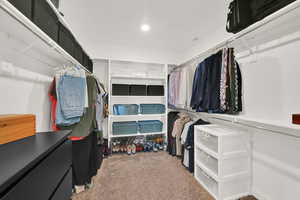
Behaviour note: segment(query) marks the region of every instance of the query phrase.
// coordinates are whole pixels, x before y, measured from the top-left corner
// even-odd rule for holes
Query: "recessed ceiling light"
[[[148,24],[144,24],[141,26],[141,30],[144,32],[146,32],[150,30],[150,26]]]

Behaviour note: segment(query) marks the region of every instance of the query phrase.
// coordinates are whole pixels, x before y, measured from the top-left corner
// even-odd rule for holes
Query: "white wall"
[[[51,77],[47,76],[14,66],[13,65],[14,75],[8,75],[0,71],[0,89],[1,93],[0,104],[0,114],[32,114],[36,115],[36,128],[37,132],[42,132],[51,130],[50,127],[50,103],[48,95],[48,91],[50,83]],[[7,60],[0,59],[0,63],[7,62]],[[19,74],[19,77],[15,77],[16,74]],[[35,80],[31,80],[32,76]],[[40,80],[36,81],[38,77]],[[41,64],[40,67],[44,67]],[[24,78],[27,76],[29,78]]]

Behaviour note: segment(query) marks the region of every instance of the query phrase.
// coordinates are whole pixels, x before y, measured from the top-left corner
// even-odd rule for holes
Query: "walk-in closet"
[[[300,0],[225,0],[203,1],[195,0],[181,1],[164,0],[160,1],[142,0],[92,0],[88,1],[72,0],[0,0],[0,200],[208,200],[295,200],[300,198],[300,105],[299,79],[300,75]]]

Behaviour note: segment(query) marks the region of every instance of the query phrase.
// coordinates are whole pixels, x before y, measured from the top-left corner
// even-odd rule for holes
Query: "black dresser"
[[[70,132],[71,131],[61,131],[59,132],[55,132],[39,133],[33,136],[14,142],[2,145],[0,145],[0,200],[70,200],[72,193],[72,143],[67,138]]]

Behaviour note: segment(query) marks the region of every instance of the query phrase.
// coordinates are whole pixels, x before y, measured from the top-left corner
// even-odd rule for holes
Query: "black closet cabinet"
[[[33,0],[7,0],[15,7],[28,18],[31,20],[32,18],[32,8]]]
[[[33,0],[33,22],[51,38],[56,42],[58,42],[59,24],[59,20],[55,12],[51,7],[46,1],[47,0]],[[26,1],[28,0],[24,0],[22,1]]]
[[[56,133],[51,132],[45,133],[39,133],[33,136],[14,142],[3,145],[0,145],[0,158],[1,162],[0,169],[0,200],[49,200],[69,200],[72,194],[72,171],[71,167],[72,163],[72,143],[67,138],[70,132],[71,131],[61,131]]]

